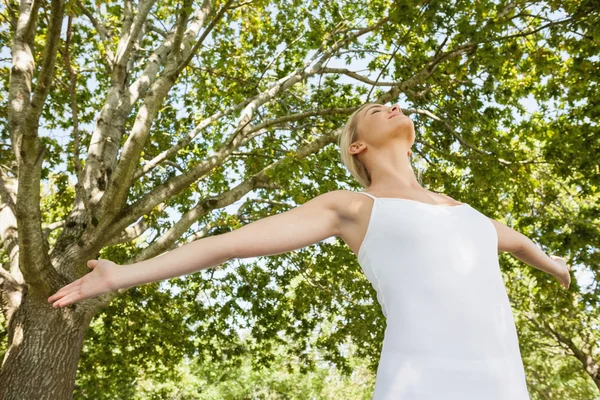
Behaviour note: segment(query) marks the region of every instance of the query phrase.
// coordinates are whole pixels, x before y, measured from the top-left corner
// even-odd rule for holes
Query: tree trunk
[[[0,400],[33,400],[48,399],[59,400],[72,398],[76,373],[84,336],[93,315],[76,304],[63,308],[52,308],[46,297],[31,287],[25,293],[18,310],[13,313],[8,325],[8,344],[0,372]]]

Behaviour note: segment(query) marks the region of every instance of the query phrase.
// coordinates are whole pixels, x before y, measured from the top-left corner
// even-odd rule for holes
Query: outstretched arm
[[[54,307],[63,307],[84,299],[95,297],[108,292],[191,273],[217,265],[233,258],[244,258],[257,256],[278,254],[308,246],[332,236],[339,236],[339,205],[344,202],[343,191],[337,190],[319,196],[291,210],[261,219],[231,232],[197,240],[148,260],[128,265],[118,265],[111,261],[102,259],[88,261],[86,265],[94,270],[79,279],[63,287],[47,299]]]
[[[197,240],[151,259],[118,268],[118,288],[124,288],[184,275],[215,266],[234,258],[246,258],[258,256],[279,254],[304,247],[338,234],[339,228],[337,206],[341,198],[340,191],[332,191],[316,197],[293,209],[261,219],[230,232]]]
[[[570,282],[570,278],[569,267],[561,257],[549,256],[544,253],[533,241],[526,236],[502,223],[491,218],[489,218],[496,229],[498,236],[498,251],[508,252],[515,257],[533,267],[548,273],[556,277],[563,286],[568,289]]]

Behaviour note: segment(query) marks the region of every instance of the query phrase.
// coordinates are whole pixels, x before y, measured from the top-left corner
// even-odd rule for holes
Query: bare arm
[[[311,245],[332,236],[338,236],[339,232],[338,204],[342,201],[343,191],[336,190],[321,195],[291,210],[267,217],[227,233],[200,239],[148,260],[118,267],[117,286],[123,288],[167,279],[195,272],[218,265],[233,258],[246,258],[258,256],[279,254]]]
[[[491,218],[489,218],[494,225],[498,235],[498,251],[508,252],[515,257],[533,267],[548,273],[554,276],[561,276],[565,273],[564,268],[547,255],[530,239],[526,236],[502,223]]]

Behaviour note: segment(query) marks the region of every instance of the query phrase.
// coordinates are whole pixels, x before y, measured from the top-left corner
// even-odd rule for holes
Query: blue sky
[[[374,80],[377,78],[377,72],[368,73],[367,66],[369,60],[355,60],[351,65],[347,65],[343,59],[338,59],[334,58],[328,64],[329,67],[336,68],[346,68],[360,73]],[[53,136],[63,147],[68,143],[70,131],[54,130],[50,131],[42,127],[40,127],[40,136]],[[576,276],[582,287],[586,287],[592,283],[592,274],[581,266],[574,266]],[[530,112],[534,112],[539,109],[537,103],[530,95],[528,98],[520,100],[524,107]],[[248,197],[255,196],[251,193],[226,208],[226,212],[235,213]],[[10,49],[3,47],[0,52],[1,63],[10,63]],[[340,79],[341,82],[350,83],[354,85],[367,85],[343,75]],[[176,221],[180,219],[180,214],[176,211],[172,209],[167,209],[168,213],[172,221]],[[230,172],[231,187],[240,181],[241,178]],[[216,271],[214,277],[218,279],[230,271],[230,268],[220,271]],[[407,106],[405,99],[402,95],[399,99],[395,100],[403,107]],[[318,84],[318,77],[313,77],[308,80],[309,84]],[[88,82],[89,87],[96,87],[97,83],[93,79]],[[95,127],[88,125],[84,125],[80,128],[90,131]],[[236,261],[241,263],[246,262],[252,262],[257,259],[246,259]],[[565,17],[559,13],[550,15],[551,18]],[[57,168],[57,171],[64,171],[65,167],[64,163]],[[66,33],[66,21],[63,25],[63,38]],[[514,116],[515,120],[520,120],[521,118],[515,111]],[[204,276],[208,277],[208,271],[201,271]],[[165,281],[163,284],[165,289],[169,286]],[[211,41],[209,36],[207,45],[211,45]],[[72,176],[71,181],[74,185],[75,181]],[[326,240],[332,241],[336,238],[331,238]],[[199,200],[197,194],[194,199]],[[283,49],[281,45],[278,50]],[[380,50],[387,51],[385,48]],[[442,40],[438,37],[438,41]],[[566,57],[565,53],[562,57]]]

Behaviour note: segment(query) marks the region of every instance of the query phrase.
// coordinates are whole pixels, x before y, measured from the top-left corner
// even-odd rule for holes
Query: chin
[[[404,120],[400,125],[399,123],[398,130],[399,130],[404,132],[409,131],[413,133],[414,135],[414,124],[412,120],[408,118],[406,119],[409,121]]]

